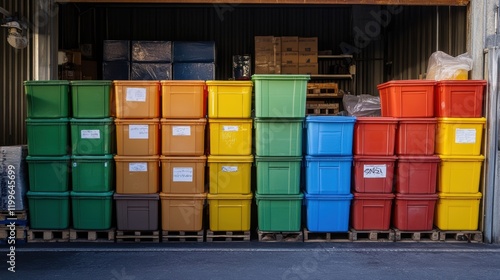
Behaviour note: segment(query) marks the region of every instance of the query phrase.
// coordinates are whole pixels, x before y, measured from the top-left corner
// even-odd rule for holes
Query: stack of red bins
[[[362,231],[385,231],[390,229],[391,223],[391,212],[392,202],[394,198],[393,189],[393,181],[396,161],[395,148],[396,131],[398,119],[390,117],[358,117],[355,124],[354,135],[354,166],[353,170],[354,192],[354,196],[352,206],[351,224],[353,230]]]
[[[399,119],[396,135],[396,154],[398,158],[395,180],[395,187],[396,191],[393,216],[393,226],[397,229],[403,231],[428,231],[433,229],[434,210],[437,198],[436,190],[437,174],[440,158],[434,154],[435,133],[437,121],[434,117],[434,93],[435,81],[419,80],[405,80],[388,82],[377,86],[380,92],[383,115],[394,117]]]

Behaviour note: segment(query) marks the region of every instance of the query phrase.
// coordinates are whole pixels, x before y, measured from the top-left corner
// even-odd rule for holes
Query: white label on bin
[[[474,129],[456,129],[455,134],[455,143],[460,144],[472,144],[476,143],[476,130]]]
[[[146,172],[148,171],[148,167],[147,163],[129,163],[129,172]]]
[[[190,136],[191,134],[191,127],[189,126],[173,126],[172,129],[172,135],[175,136]]]
[[[183,168],[175,168],[174,166],[173,171],[173,181],[176,182],[193,182],[193,168],[181,167]]]
[[[105,168],[109,167],[108,166],[108,162],[105,162],[104,165]]]
[[[100,130],[81,130],[81,138],[84,139],[100,139]]]
[[[149,137],[149,126],[147,125],[129,125],[129,139],[148,139]]]
[[[146,102],[146,88],[127,88],[126,93],[126,101],[141,102]]]
[[[387,174],[387,167],[384,163],[383,165],[364,165],[364,178],[386,178]]]
[[[238,167],[236,166],[222,166],[222,172],[236,172],[238,171]]]
[[[223,126],[223,131],[228,132],[235,132],[239,131],[239,126]]]

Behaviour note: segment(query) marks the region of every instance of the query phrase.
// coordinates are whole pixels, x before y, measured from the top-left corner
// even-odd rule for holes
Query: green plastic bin
[[[27,134],[28,150],[28,154],[34,156],[62,156],[68,154],[69,140],[69,119],[65,118],[59,119],[27,119],[26,122]]]
[[[288,194],[293,194],[295,195],[300,193],[300,187],[301,169],[302,157],[262,157],[256,156],[255,159],[257,182],[257,192],[262,195],[267,194],[277,194],[281,195]]]
[[[71,131],[72,155],[98,155],[113,154],[115,145],[115,133],[113,119],[111,118],[95,119],[77,119],[74,118],[70,119]]]
[[[256,119],[254,121],[255,132],[256,152],[256,156],[302,156],[302,143],[303,119]]]
[[[70,219],[69,213],[70,211],[69,192],[36,192],[28,191],[27,194],[29,205],[29,217],[30,229],[49,229],[54,230],[61,229],[65,229],[69,227]]]
[[[70,81],[71,91],[73,115],[74,118],[106,118],[111,116],[110,102],[111,96],[111,81],[91,80],[84,80],[80,81]]]
[[[254,83],[255,95],[255,118],[305,118],[306,104],[307,82],[311,77],[308,75],[276,75],[253,75],[252,79]]]
[[[112,191],[114,188],[113,182],[114,174],[114,164],[113,155],[105,155],[101,156],[71,156],[72,176],[72,190],[78,192],[103,192]]]
[[[36,192],[63,192],[69,190],[69,170],[70,156],[50,157],[43,157],[27,156],[26,160],[28,164],[29,176],[29,190]]]
[[[24,83],[27,100],[27,118],[64,118],[69,117],[69,82],[61,80],[55,80],[51,81],[25,81]]]
[[[72,206],[73,228],[83,230],[105,230],[111,228],[111,222],[113,206],[113,191],[105,192],[78,192],[72,191],[71,194]]]
[[[256,194],[256,200],[258,216],[258,229],[262,231],[272,231],[281,232],[285,231],[290,232],[301,231],[301,209],[303,197],[302,193],[295,195],[268,195]]]

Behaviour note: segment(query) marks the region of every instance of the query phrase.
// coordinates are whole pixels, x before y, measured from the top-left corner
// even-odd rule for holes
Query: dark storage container
[[[114,199],[116,203],[117,230],[158,230],[159,212],[158,206],[159,202],[159,194],[142,194],[138,195],[132,194],[114,194]]]

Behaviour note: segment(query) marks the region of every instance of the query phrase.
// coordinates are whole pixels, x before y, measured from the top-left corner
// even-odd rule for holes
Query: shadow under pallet
[[[293,231],[289,232],[285,231],[281,232],[274,232],[257,230],[258,237],[258,241],[263,242],[303,242],[304,240],[303,232],[301,231]]]

